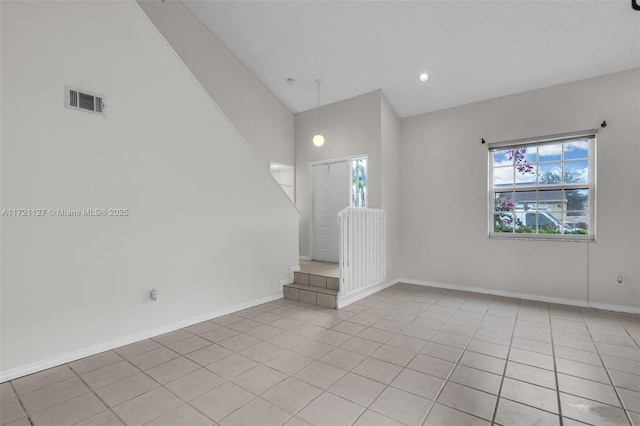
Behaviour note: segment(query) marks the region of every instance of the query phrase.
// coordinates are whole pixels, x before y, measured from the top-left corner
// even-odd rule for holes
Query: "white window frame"
[[[597,129],[534,138],[492,143],[488,144],[488,238],[505,239],[523,239],[569,241],[596,241],[596,161]],[[494,226],[495,222],[494,211],[495,194],[507,191],[524,192],[546,190],[567,190],[588,188],[589,197],[588,214],[588,235],[570,234],[556,234],[522,233],[515,232],[515,223],[513,232],[494,232]],[[512,187],[494,187],[493,180],[493,153],[500,150],[526,148],[585,139],[589,139],[588,174],[588,183],[565,183],[554,185],[526,184],[516,184],[515,179]],[[563,168],[562,176],[564,176],[564,153],[560,161]]]

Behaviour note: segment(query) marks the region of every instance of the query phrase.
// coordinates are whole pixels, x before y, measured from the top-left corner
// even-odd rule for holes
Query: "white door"
[[[350,196],[349,161],[344,161],[313,166],[313,192],[312,196],[313,224],[312,230],[313,234],[313,260],[329,262],[338,262],[339,256],[339,231],[338,212],[350,205]]]

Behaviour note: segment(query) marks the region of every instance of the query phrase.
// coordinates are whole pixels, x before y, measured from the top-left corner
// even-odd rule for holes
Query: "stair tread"
[[[294,284],[286,284],[285,287],[294,288],[309,291],[313,291],[317,293],[320,293],[333,295],[337,295],[339,291],[331,289],[319,287],[309,286],[311,285],[298,284],[292,283]]]

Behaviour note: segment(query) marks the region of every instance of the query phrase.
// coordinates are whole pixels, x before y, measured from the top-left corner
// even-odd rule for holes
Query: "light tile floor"
[[[224,425],[332,425],[521,425],[640,424],[640,316],[408,285],[398,284],[338,311],[281,299],[2,384],[1,388],[1,425],[167,425],[173,426]]]

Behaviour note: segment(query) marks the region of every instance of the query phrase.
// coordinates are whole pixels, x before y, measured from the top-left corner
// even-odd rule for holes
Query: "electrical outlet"
[[[622,274],[616,274],[615,277],[615,282],[616,284],[621,286],[624,285],[624,275]]]
[[[151,300],[153,301],[157,300],[158,294],[157,290],[155,289],[151,289],[149,295]]]

